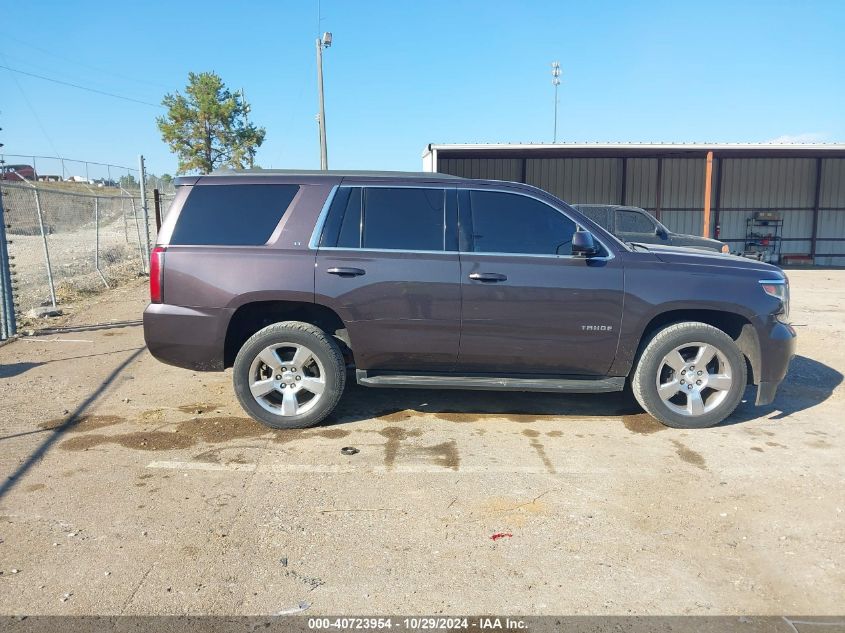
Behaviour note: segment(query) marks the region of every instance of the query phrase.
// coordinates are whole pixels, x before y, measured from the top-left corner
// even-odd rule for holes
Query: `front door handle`
[[[348,267],[332,267],[327,269],[326,273],[344,277],[348,277],[361,276],[365,274],[365,270],[364,269]]]
[[[495,273],[486,273],[477,272],[469,274],[469,279],[478,281],[487,282],[501,282],[507,280],[507,276],[503,274]]]

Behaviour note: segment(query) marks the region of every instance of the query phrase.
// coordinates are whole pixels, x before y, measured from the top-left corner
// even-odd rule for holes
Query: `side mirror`
[[[663,228],[659,226],[655,228],[655,235],[661,239],[664,240],[668,239],[668,235],[667,231],[663,229]]]
[[[576,257],[592,257],[598,254],[599,250],[591,233],[580,228],[573,234],[571,246],[572,255]]]

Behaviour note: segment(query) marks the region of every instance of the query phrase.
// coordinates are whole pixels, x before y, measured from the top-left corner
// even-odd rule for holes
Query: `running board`
[[[370,376],[367,371],[358,369],[356,373],[357,383],[363,386],[382,388],[429,388],[510,391],[529,391],[583,393],[618,392],[624,389],[625,377],[585,378],[531,378],[511,376],[467,376],[443,374],[431,375],[405,375],[384,373]]]

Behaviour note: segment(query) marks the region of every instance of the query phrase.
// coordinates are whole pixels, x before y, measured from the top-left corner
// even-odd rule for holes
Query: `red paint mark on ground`
[[[503,538],[510,538],[514,535],[511,533],[506,533],[502,532],[500,533],[496,533],[490,536],[491,540],[496,541]]]

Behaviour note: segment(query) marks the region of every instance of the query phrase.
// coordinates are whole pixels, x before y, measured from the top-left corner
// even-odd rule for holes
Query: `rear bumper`
[[[229,310],[223,309],[190,308],[164,304],[150,304],[144,311],[143,320],[145,342],[151,354],[163,363],[199,371],[222,371],[224,367],[224,351],[226,326],[231,315]]]
[[[759,406],[769,404],[774,400],[779,385],[786,375],[790,363],[795,353],[797,336],[795,330],[790,326],[773,319],[773,323],[760,338],[761,375],[758,381],[758,388],[755,404]]]

